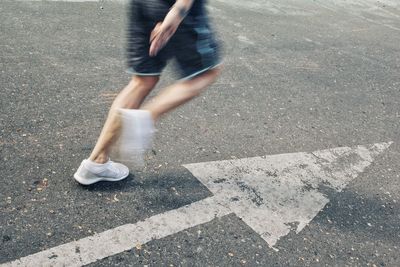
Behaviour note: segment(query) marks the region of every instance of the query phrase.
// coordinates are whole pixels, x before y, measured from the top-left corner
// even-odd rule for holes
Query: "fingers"
[[[150,51],[150,56],[156,56],[159,51],[164,47],[170,38],[172,36],[171,31],[161,31],[156,34],[151,42]]]
[[[152,31],[150,37],[150,43],[153,42],[154,38],[158,35],[159,35],[162,23],[160,22],[158,23],[157,23],[155,27]]]
[[[160,22],[158,23],[157,23],[155,27],[151,33],[150,38],[150,43],[151,43],[150,47],[149,54],[151,57],[156,56],[161,47],[160,43],[160,39],[162,39],[163,32],[161,28],[162,23]]]
[[[158,40],[157,37],[152,41],[152,42],[150,46],[149,55],[152,57],[156,56],[158,53],[160,49],[160,45]]]
[[[171,26],[167,27],[163,27],[162,23],[158,23],[153,30],[150,36],[150,44],[151,42],[149,53],[150,56],[156,56],[159,51],[165,46],[171,37],[172,37],[176,30],[177,29]]]

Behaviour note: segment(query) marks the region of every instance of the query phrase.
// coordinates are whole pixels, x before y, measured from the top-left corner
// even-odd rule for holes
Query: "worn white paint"
[[[242,35],[238,35],[240,36],[237,36],[238,40],[246,44],[252,45],[256,44],[254,42],[247,37]]]
[[[347,147],[324,150],[308,153],[303,152],[232,160],[199,163],[183,165],[196,176],[215,196],[191,204],[178,209],[159,214],[134,224],[128,224],[72,242],[65,244],[4,264],[0,266],[78,266],[85,265],[130,249],[139,244],[143,244],[155,239],[159,239],[212,220],[230,213],[234,213],[238,216],[265,240],[272,248],[280,238],[286,235],[293,229],[297,232],[301,231],[330,200],[318,189],[323,186],[339,192],[372,162],[375,157],[389,147],[391,143],[380,143],[367,146]]]
[[[373,0],[317,0],[313,1],[299,0],[273,0],[269,1],[261,0],[243,1],[221,0],[215,0],[223,4],[236,7],[242,9],[246,9],[265,14],[289,16],[315,16],[320,14],[325,9],[335,12],[345,12],[352,16],[365,21],[397,31],[399,31],[398,22],[399,17],[398,10],[400,7],[400,1],[396,0],[383,0],[379,1]],[[125,4],[130,0],[17,0],[15,1],[30,2],[97,2],[101,3],[112,2],[117,2]],[[218,17],[226,20],[226,16],[219,14]],[[209,7],[214,12],[215,8]]]
[[[104,2],[104,0],[16,0],[19,2],[78,2],[76,3],[81,2]]]
[[[68,267],[85,265],[96,261],[122,252],[131,249],[139,244],[144,244],[154,239],[159,239],[181,231],[210,221],[217,217],[223,216],[231,212],[222,205],[219,205],[219,201],[214,196],[183,207],[153,216],[143,221],[140,221],[134,224],[128,224],[72,242],[68,243],[22,258],[12,262],[0,265],[1,267],[10,266],[68,266]]]
[[[221,195],[220,199],[228,200],[225,205],[257,232],[270,246],[274,246],[281,237],[289,233],[294,224],[297,233],[303,229],[329,201],[319,190],[320,186],[328,187],[339,192],[372,162],[374,157],[387,148],[391,143],[381,143],[368,146],[360,146],[353,148],[345,147],[318,151],[311,153],[295,153],[205,163],[201,163],[185,165],[195,176],[217,196]]]

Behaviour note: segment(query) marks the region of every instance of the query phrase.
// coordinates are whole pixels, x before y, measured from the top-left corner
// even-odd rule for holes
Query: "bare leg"
[[[89,158],[91,160],[97,163],[104,163],[108,161],[108,158],[110,147],[118,136],[120,128],[120,119],[117,110],[120,108],[138,109],[145,98],[155,86],[160,78],[156,76],[134,76],[131,81],[119,94],[114,101],[111,107],[106,121],[96,144]]]
[[[195,97],[199,95],[205,88],[213,83],[219,75],[220,71],[221,71],[219,67],[208,71],[201,75],[197,77],[187,81],[179,82],[168,87],[162,91],[159,95],[155,96],[152,100],[145,104],[141,109],[148,110],[151,114],[154,120],[156,120],[163,114],[185,103]]]

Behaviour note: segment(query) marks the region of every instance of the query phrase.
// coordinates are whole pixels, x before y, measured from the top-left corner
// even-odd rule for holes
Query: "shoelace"
[[[113,161],[109,160],[108,165],[109,163],[109,170],[110,170],[115,173],[118,174],[120,174],[120,170],[115,166]]]

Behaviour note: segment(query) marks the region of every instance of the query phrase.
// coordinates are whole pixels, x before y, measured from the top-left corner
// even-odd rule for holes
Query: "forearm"
[[[195,0],[177,0],[168,13],[164,20],[167,24],[169,23],[173,23],[173,21],[178,22],[178,25],[184,19],[190,10],[194,1]]]
[[[162,22],[157,23],[150,35],[150,40],[151,44],[149,54],[151,56],[155,56],[161,48],[165,46],[165,45],[175,32],[190,10],[195,0],[176,0],[175,4],[172,7]]]
[[[183,19],[187,15],[195,0],[176,0],[175,5],[174,3],[173,9],[177,9],[181,18]]]

